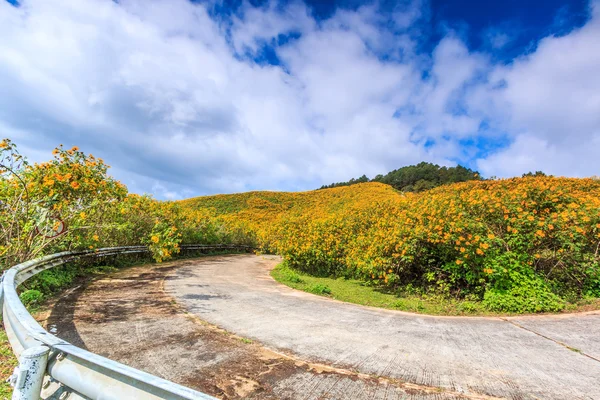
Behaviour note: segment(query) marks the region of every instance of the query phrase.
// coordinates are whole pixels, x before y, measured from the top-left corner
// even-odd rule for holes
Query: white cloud
[[[500,127],[517,139],[509,147],[491,158],[479,162],[483,173],[504,176],[540,169],[558,175],[590,176],[597,173],[600,168],[600,76],[600,9],[596,6],[593,17],[585,26],[563,37],[547,37],[540,42],[535,52],[516,60],[510,65],[497,67],[491,76],[491,83],[484,93],[474,97],[474,103],[487,97],[485,113],[500,122]],[[520,161],[511,162],[512,156]],[[495,89],[490,86],[501,87]]]
[[[58,144],[76,145],[107,160],[114,168],[114,174],[136,191],[153,191],[165,198],[254,189],[306,189],[364,174],[372,175],[424,160],[447,164],[469,152],[459,141],[502,133],[511,139],[511,146],[478,162],[484,173],[501,175],[542,168],[553,158],[572,152],[574,161],[550,165],[559,174],[586,174],[598,166],[590,149],[598,132],[598,56],[598,16],[580,30],[563,37],[544,39],[533,53],[507,66],[493,66],[486,55],[474,53],[451,31],[441,40],[431,56],[417,52],[415,31],[426,6],[416,0],[396,9],[388,20],[372,5],[353,10],[339,10],[328,20],[317,21],[301,1],[287,5],[271,3],[257,9],[246,2],[231,21],[212,18],[204,5],[181,0],[125,0],[118,3],[106,0],[25,0],[19,9],[0,1],[0,120],[0,129],[18,141],[34,159]],[[275,66],[252,61],[264,45],[275,46],[280,35],[295,35],[274,48],[283,65]],[[524,161],[503,166],[513,156]],[[575,140],[564,140],[563,132],[573,133]],[[484,120],[491,128],[479,128]],[[537,151],[527,152],[535,144]]]

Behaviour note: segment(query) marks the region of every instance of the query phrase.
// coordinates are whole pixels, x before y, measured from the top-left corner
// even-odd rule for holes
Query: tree
[[[441,185],[458,182],[462,182],[481,179],[479,173],[470,169],[459,165],[455,167],[441,167],[435,164],[424,162],[418,163],[420,164],[403,167],[392,171],[385,175],[378,175],[370,181],[388,184],[401,191],[410,192],[418,192],[428,190]],[[367,177],[364,175],[357,179],[352,179],[347,182],[341,182],[322,186],[321,189],[350,185],[369,181]]]

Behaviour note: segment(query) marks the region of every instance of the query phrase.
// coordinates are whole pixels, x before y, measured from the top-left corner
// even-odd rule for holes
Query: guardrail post
[[[43,379],[46,372],[46,368],[50,349],[45,346],[37,346],[26,349],[22,353],[19,362],[18,371],[14,381],[14,388],[12,400],[39,400],[40,396]]]

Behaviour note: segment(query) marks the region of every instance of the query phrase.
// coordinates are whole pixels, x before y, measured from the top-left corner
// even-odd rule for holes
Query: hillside
[[[425,162],[418,163],[420,164],[407,166],[391,171],[384,175],[378,175],[374,178],[370,179],[365,175],[355,179],[345,182],[340,182],[322,186],[321,189],[345,186],[368,182],[378,182],[387,184],[402,192],[422,192],[442,185],[481,179],[481,175],[477,172],[459,165],[455,167],[447,167]]]
[[[256,223],[306,215],[323,216],[340,211],[347,211],[367,206],[375,202],[386,201],[400,201],[404,196],[390,186],[382,183],[371,182],[322,190],[317,190],[302,192],[288,192],[254,191],[244,193],[204,196],[187,199],[179,202],[185,208],[204,211],[218,217],[223,216]]]
[[[299,193],[259,192],[201,197],[182,201],[183,209],[205,212],[229,227],[236,225],[262,249],[282,255],[290,267],[319,276],[353,277],[399,292],[408,290],[430,295],[468,298],[484,304],[487,309],[494,311],[523,312],[557,311],[565,308],[567,303],[600,296],[600,182],[596,180],[536,176],[499,180],[471,181],[442,186],[422,193],[400,193],[390,186],[373,182]]]

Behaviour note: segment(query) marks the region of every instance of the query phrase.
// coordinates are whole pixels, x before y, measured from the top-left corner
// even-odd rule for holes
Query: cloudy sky
[[[104,159],[112,166],[111,173],[127,184],[131,191],[152,193],[159,198],[176,198],[259,189],[304,190],[366,174],[371,176],[425,160],[446,165],[461,164],[478,170],[485,176],[512,176],[539,169],[555,175],[578,176],[600,175],[600,1],[539,0],[490,2],[475,0],[402,0],[395,2],[258,1],[118,0],[0,0],[0,137],[10,137],[32,161],[46,160],[56,145],[77,146]]]

